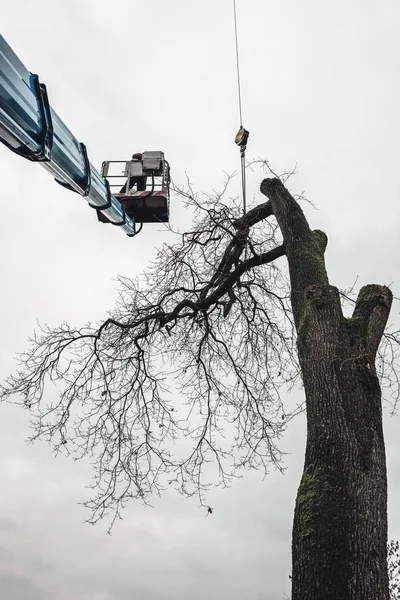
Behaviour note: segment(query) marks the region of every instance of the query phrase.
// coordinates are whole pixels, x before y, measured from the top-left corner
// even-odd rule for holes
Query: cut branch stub
[[[307,288],[305,294],[305,307],[302,319],[298,329],[298,338],[299,350],[301,345],[307,352],[308,358],[312,358],[319,361],[325,356],[334,356],[336,352],[335,348],[340,344],[340,339],[342,328],[342,313],[339,293],[336,287],[328,285],[321,286],[317,285],[312,285]]]
[[[362,337],[366,352],[373,363],[383,334],[386,326],[392,304],[393,296],[391,291],[388,287],[375,284],[371,284],[365,286],[360,290],[352,317],[352,321],[358,325],[359,333]]]

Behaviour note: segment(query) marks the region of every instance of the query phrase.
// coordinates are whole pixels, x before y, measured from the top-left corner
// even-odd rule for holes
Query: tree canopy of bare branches
[[[324,260],[327,238],[324,232],[311,230],[299,203],[285,187],[283,178],[265,178],[260,190],[268,199],[242,215],[240,204],[225,200],[225,191],[199,198],[189,185],[180,193],[194,213],[192,229],[176,236],[176,242],[162,247],[149,269],[137,279],[120,278],[119,302],[101,324],[75,328],[65,323],[55,328],[44,326],[31,338],[29,348],[20,356],[20,370],[3,385],[0,396],[6,400],[17,398],[32,415],[32,440],[43,439],[76,458],[91,456],[95,470],[92,496],[88,501],[92,523],[110,514],[112,524],[130,498],[150,502],[151,495],[171,486],[186,495],[198,494],[203,505],[209,485],[226,484],[244,468],[281,468],[282,458],[278,442],[288,423],[301,408],[284,406],[281,394],[302,378],[305,390],[308,431],[305,468],[297,496],[293,538],[293,600],[319,600],[319,590],[326,588],[325,600],[360,600],[369,597],[389,598],[386,559],[386,474],[382,428],[380,381],[386,382],[394,411],[400,390],[396,374],[399,332],[385,330],[392,301],[392,292],[385,286],[372,285],[362,288],[357,298],[330,285]],[[347,318],[343,311],[347,302],[353,313]],[[361,549],[365,557],[357,562],[355,555]],[[357,578],[349,566],[356,560]],[[333,577],[329,565],[335,563],[337,571]]]
[[[262,203],[242,216],[239,204],[224,201],[224,192],[199,199],[189,187],[181,192],[187,205],[194,209],[193,229],[178,236],[175,244],[162,247],[150,268],[138,279],[119,278],[120,288],[119,301],[107,319],[99,325],[74,328],[65,323],[56,328],[42,326],[30,341],[30,348],[20,356],[21,370],[9,379],[2,391],[3,398],[19,395],[32,417],[32,440],[43,439],[51,443],[57,453],[62,449],[77,458],[88,455],[94,460],[96,477],[93,487],[95,494],[87,504],[92,510],[92,522],[111,512],[116,516],[127,499],[139,498],[146,503],[152,494],[171,484],[185,494],[198,494],[203,503],[203,493],[210,483],[227,483],[241,467],[267,468],[271,462],[280,467],[281,457],[277,442],[296,408],[285,413],[279,392],[282,386],[290,386],[298,375],[294,349],[292,317],[286,275],[275,265],[285,252],[276,224],[266,221],[272,214],[270,202]],[[211,462],[217,465],[217,472],[212,471]],[[49,382],[56,382],[56,389],[49,386]]]

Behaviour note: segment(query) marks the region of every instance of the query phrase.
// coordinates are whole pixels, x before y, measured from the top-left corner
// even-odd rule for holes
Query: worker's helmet
[[[132,159],[141,160],[142,160],[143,155],[141,154],[143,153],[135,153],[132,155]]]

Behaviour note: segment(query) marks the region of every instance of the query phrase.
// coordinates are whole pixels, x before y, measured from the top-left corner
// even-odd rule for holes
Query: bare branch
[[[267,221],[271,210],[262,204],[241,218],[239,205],[224,202],[223,192],[201,198],[195,195],[189,181],[184,200],[194,213],[194,224],[190,231],[177,236],[176,244],[162,248],[152,266],[137,280],[119,278],[121,289],[116,307],[100,325],[76,329],[64,324],[57,328],[42,327],[31,341],[30,347],[20,358],[21,370],[9,378],[1,393],[2,398],[22,403],[31,414],[33,432],[30,440],[43,439],[51,443],[55,452],[68,453],[76,459],[90,455],[95,469],[93,495],[86,503],[92,512],[91,521],[95,522],[109,514],[112,522],[118,517],[126,501],[135,498],[147,503],[168,485],[187,495],[198,494],[201,504],[208,506],[205,494],[211,484],[227,485],[244,468],[261,468],[266,472],[271,464],[281,469],[281,456],[277,443],[288,422],[299,409],[284,408],[280,395],[280,388],[289,389],[298,377],[287,283],[283,272],[273,263],[285,254],[276,223]]]

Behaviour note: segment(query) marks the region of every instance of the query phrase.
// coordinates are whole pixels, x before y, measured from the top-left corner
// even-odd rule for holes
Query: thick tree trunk
[[[306,397],[307,419],[307,443],[303,476],[298,491],[295,510],[292,547],[292,600],[389,600],[386,554],[387,530],[387,492],[385,451],[382,427],[381,392],[375,369],[375,357],[391,307],[392,295],[389,288],[373,285],[361,289],[352,318],[343,318],[338,289],[329,285],[324,263],[326,236],[321,232],[311,231],[299,206],[278,180],[264,180],[261,189],[269,198],[283,235],[292,283],[292,304],[298,336],[298,351]]]
[[[293,549],[292,600],[363,600],[368,599],[385,600],[389,599],[386,557],[387,525],[387,497],[385,450],[383,437],[380,388],[374,366],[375,351],[366,344],[363,320],[367,314],[347,320],[343,318],[337,289],[331,287],[314,286],[307,291],[305,312],[298,333],[298,349],[307,401],[307,443],[304,470],[297,497],[293,531]],[[371,290],[370,302],[377,307],[376,319],[385,322],[390,301],[385,289],[377,286]]]

